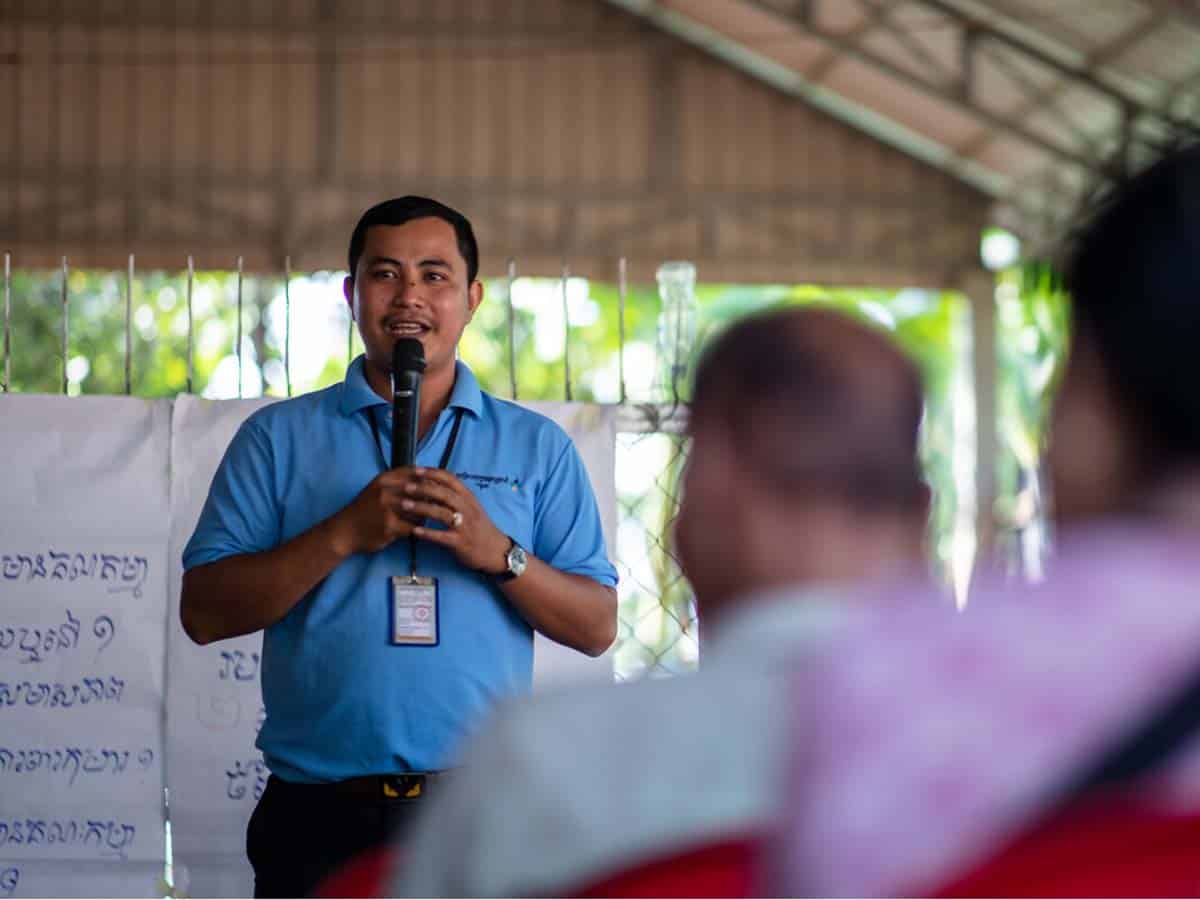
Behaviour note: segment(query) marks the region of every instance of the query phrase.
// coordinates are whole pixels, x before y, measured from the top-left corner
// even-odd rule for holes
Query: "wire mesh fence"
[[[679,477],[689,448],[686,437],[677,433],[656,431],[641,433],[619,433],[617,442],[618,538],[617,566],[620,576],[619,628],[614,670],[618,680],[678,674],[696,668],[700,656],[694,596],[672,551],[671,535],[679,504]]]

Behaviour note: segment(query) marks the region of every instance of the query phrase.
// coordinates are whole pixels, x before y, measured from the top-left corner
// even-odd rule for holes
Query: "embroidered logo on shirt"
[[[493,487],[505,487],[516,493],[520,488],[519,480],[510,476],[476,474],[461,471],[454,474],[464,482],[469,483],[481,490],[487,490]]]

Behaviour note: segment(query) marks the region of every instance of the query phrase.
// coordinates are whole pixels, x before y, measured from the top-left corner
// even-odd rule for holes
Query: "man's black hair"
[[[349,274],[351,279],[355,278],[357,265],[363,251],[367,230],[374,225],[395,226],[420,218],[438,218],[450,224],[455,232],[458,248],[467,266],[468,284],[477,278],[479,263],[478,247],[472,226],[467,218],[456,210],[433,199],[410,195],[381,202],[368,209],[360,218],[351,235],[348,254]]]
[[[1119,404],[1138,430],[1138,439],[1154,465],[1200,460],[1200,186],[1200,144],[1172,152],[1141,173],[1112,189],[1102,206],[1076,236],[1065,272],[1065,283],[1072,300],[1072,315],[1077,337],[1095,347]]]

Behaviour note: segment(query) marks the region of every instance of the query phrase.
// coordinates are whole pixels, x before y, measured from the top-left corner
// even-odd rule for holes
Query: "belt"
[[[446,779],[451,773],[447,771],[431,771],[427,772],[361,776],[334,782],[307,784],[286,781],[271,775],[271,780],[290,791],[298,793],[333,795],[356,798],[366,801],[377,801],[393,802],[419,800],[433,784]]]

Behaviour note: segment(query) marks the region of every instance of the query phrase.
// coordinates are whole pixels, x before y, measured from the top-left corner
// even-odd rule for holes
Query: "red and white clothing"
[[[775,846],[772,889],[784,895],[859,896],[929,893],[976,866],[1026,828],[1043,812],[1047,797],[1131,729],[1200,666],[1200,555],[1195,534],[1116,524],[1093,528],[1064,539],[1047,581],[1036,586],[997,582],[977,589],[965,614],[950,619],[932,614],[911,603],[893,604],[831,637],[820,660],[811,659],[793,690],[793,724],[786,824]],[[1163,810],[1200,811],[1200,753],[1193,746],[1163,770],[1146,796]]]

